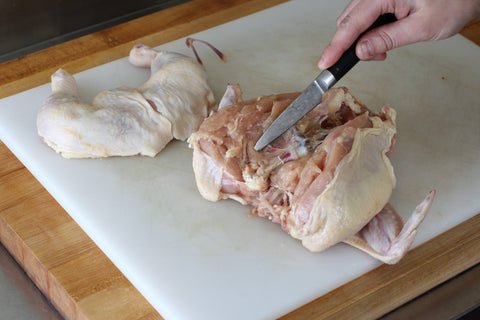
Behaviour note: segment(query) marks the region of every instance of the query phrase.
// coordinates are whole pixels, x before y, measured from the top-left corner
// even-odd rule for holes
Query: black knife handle
[[[351,69],[352,69],[359,60],[356,54],[356,46],[359,40],[364,34],[373,29],[386,24],[394,22],[397,20],[394,14],[390,13],[386,13],[388,14],[381,15],[367,30],[363,32],[351,46],[350,48],[345,51],[345,52],[335,64],[327,69],[334,77],[337,81],[341,78]]]

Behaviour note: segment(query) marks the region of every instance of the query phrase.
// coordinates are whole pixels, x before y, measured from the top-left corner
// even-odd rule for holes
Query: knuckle
[[[377,34],[380,40],[385,48],[386,51],[388,51],[394,48],[395,48],[395,39],[388,33],[384,31],[378,31]]]
[[[340,28],[348,28],[350,26],[351,22],[351,16],[349,15],[344,16],[346,17],[339,17],[336,22],[337,22],[337,27]]]
[[[362,30],[362,24],[353,17],[350,15],[346,15],[346,16],[342,18],[337,20],[337,30],[343,34],[346,34],[351,37],[360,35],[364,30],[363,28]]]

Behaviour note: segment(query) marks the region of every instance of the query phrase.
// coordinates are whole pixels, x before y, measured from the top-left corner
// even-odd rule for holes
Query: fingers
[[[322,69],[326,69],[335,63],[340,57],[355,41],[362,32],[366,29],[374,22],[375,18],[371,21],[364,23],[365,19],[360,23],[355,20],[351,15],[346,15],[343,19],[339,20],[337,30],[332,39],[330,43],[325,49],[317,65]]]
[[[337,20],[337,29],[330,44],[326,47],[318,63],[319,69],[325,69],[333,65],[364,31],[369,28],[380,15],[393,12],[398,20],[393,23],[379,27],[360,37],[356,49],[356,54],[362,60],[384,60],[388,51],[398,47],[422,41],[433,41],[447,38],[457,33],[470,20],[480,16],[480,0],[425,0],[421,1],[405,0],[352,0]]]
[[[361,0],[352,0],[347,6],[342,13],[337,19],[337,27],[344,18],[351,13],[351,12],[355,7]]]
[[[356,49],[357,56],[362,60],[377,60],[378,56],[386,54],[386,52],[395,48],[422,41],[428,40],[429,35],[424,30],[426,31],[424,19],[418,15],[414,14],[406,18],[384,26],[379,27],[367,33],[359,39]]]
[[[356,54],[360,60],[371,60],[375,57],[377,57],[396,47],[396,41],[392,35],[392,28],[379,27],[373,30],[360,38],[357,45],[356,50]]]
[[[393,6],[384,4],[388,4],[394,0],[385,1],[377,0],[370,1],[360,0],[353,0],[347,7],[337,20],[337,29],[330,44],[325,49],[318,63],[319,69],[325,69],[333,65],[348,48],[352,45],[362,32],[369,28],[380,15],[388,12],[392,12],[394,11],[389,9]],[[370,57],[378,56],[372,51]]]

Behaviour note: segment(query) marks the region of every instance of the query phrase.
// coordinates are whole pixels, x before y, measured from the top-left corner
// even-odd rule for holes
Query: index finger
[[[329,45],[326,47],[318,64],[319,68],[324,69],[329,67],[335,63],[341,56],[358,38],[365,30],[369,28],[378,17],[384,13],[393,12],[389,6],[382,5],[386,1],[376,0],[370,1],[358,0],[351,3],[340,16],[337,23],[337,29]],[[388,3],[392,1],[387,1]]]

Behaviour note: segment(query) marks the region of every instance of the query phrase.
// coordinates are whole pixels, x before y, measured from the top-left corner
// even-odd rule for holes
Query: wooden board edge
[[[0,99],[19,93],[50,82],[50,76],[61,67],[73,74],[82,71],[128,56],[130,50],[135,44],[140,43],[155,47],[243,17],[288,1],[289,0],[249,0],[245,1],[235,0],[228,1],[216,0],[195,0],[156,12],[151,14],[96,33],[87,35],[28,55],[24,57],[0,64]],[[177,17],[172,22],[171,17]]]
[[[372,319],[380,317],[440,284],[468,269],[480,262],[480,235],[478,231],[480,227],[480,213],[466,221],[426,242],[410,251],[403,260],[394,265],[383,265],[313,301],[279,318],[283,320],[297,319],[355,319],[361,314],[363,318]],[[420,283],[416,280],[420,277],[422,279]],[[442,242],[442,246],[437,245]]]
[[[134,320],[151,319],[159,320],[163,319],[144,297],[87,235],[2,142],[0,142],[1,165],[2,169],[0,177],[0,194],[5,195],[0,206],[0,241],[36,286],[65,319],[105,319],[98,316],[103,306],[94,301],[99,298],[110,301],[109,308],[115,307],[117,312],[122,314],[114,319]],[[83,278],[89,278],[93,269],[98,274],[107,276],[85,288],[79,288]],[[66,272],[69,266],[76,271]],[[1,191],[10,190],[10,196]],[[125,301],[130,301],[136,305],[131,306]],[[26,194],[17,196],[22,191]],[[95,275],[96,280],[100,277]]]
[[[480,17],[479,19],[475,19],[469,22],[460,32],[461,36],[462,35],[471,41],[478,45],[480,45],[480,31],[479,33],[480,27]]]
[[[397,299],[397,295],[392,297],[391,293],[385,292],[384,279],[379,280],[380,275],[385,272],[384,268],[392,266],[382,266],[368,274],[345,285],[333,291],[325,296],[321,297],[302,307],[286,315],[283,319],[304,318],[313,318],[344,317],[357,317],[358,313],[353,316],[352,311],[356,308],[367,306],[370,304],[375,304],[371,313],[376,315],[388,312],[383,304],[373,299],[370,291],[366,293],[361,293],[354,297],[352,293],[348,294],[352,297],[350,305],[341,307],[346,309],[344,311],[337,309],[341,306],[322,307],[332,302],[332,295],[345,294],[349,291],[359,294],[359,288],[364,284],[376,285],[381,288],[380,293],[384,293],[384,299],[390,298]],[[37,71],[26,77],[20,77],[3,83],[0,87],[0,98],[8,96],[48,82],[49,75],[58,67],[56,66]],[[469,256],[465,258],[462,262],[450,268],[448,273],[442,277],[434,276],[429,285],[422,287],[418,294],[422,293],[442,282],[442,278],[447,279],[470,267],[480,261],[478,249],[480,242],[478,237],[470,241],[467,239],[460,239],[468,250]],[[0,217],[0,240],[20,264],[26,256],[33,255],[28,259],[38,260],[34,254],[23,244],[17,246],[17,242],[21,241],[4,219]],[[93,54],[93,64],[88,64],[85,56],[81,57],[66,64],[78,68],[77,72],[111,61],[110,53],[115,52],[122,46],[125,48],[131,44],[131,41],[111,47]],[[429,262],[433,265],[442,262],[450,263],[449,259],[456,256],[451,250],[436,259]],[[7,234],[15,239],[15,245],[6,246],[4,238]],[[402,281],[411,282],[411,279],[397,277],[395,282],[388,282],[391,284],[397,284],[402,286]],[[405,259],[410,262],[410,258],[418,249],[421,255],[423,249],[425,244],[413,250]],[[159,41],[158,35],[147,35],[142,39],[147,40]],[[399,306],[401,304],[416,296],[414,295],[410,297],[404,297],[397,300]],[[420,271],[430,270],[427,265],[422,264]],[[474,222],[478,224],[479,219],[478,216],[472,218]],[[270,3],[278,4],[286,1],[270,1]],[[452,243],[455,248],[459,248],[455,243],[446,239],[448,243]],[[464,231],[457,226],[451,230]],[[185,25],[185,33],[192,29]],[[48,286],[50,282],[45,282],[43,286]],[[330,312],[322,312],[326,307]],[[102,61],[106,57],[110,58],[108,61]],[[478,44],[480,40],[471,40]],[[478,26],[475,33],[478,35]],[[51,283],[55,284],[54,278]],[[469,36],[463,33],[468,39]],[[388,273],[396,269],[391,269]],[[29,84],[30,80],[34,82]],[[168,42],[166,39],[163,43]],[[172,31],[172,35],[176,33]],[[14,232],[13,236],[10,232]],[[0,64],[0,71],[2,67]]]
[[[4,218],[0,215],[0,240],[6,249],[23,269],[31,280],[50,302],[61,315],[66,319],[72,319],[85,320],[89,319],[83,311],[79,307],[73,299],[56,280],[49,271],[30,249],[16,232],[12,229]],[[34,268],[35,272],[31,272]]]
[[[0,99],[7,97],[44,84],[50,82],[50,76],[59,68],[65,68],[74,73],[86,70],[126,56],[133,45],[140,42],[152,46],[157,46],[219,25],[280,4],[290,0],[249,0],[232,5],[222,4],[226,1],[216,0],[217,8],[211,0],[195,0],[190,2],[160,11],[93,34],[87,35],[28,55],[24,57],[0,64]],[[167,15],[180,16],[184,12],[188,12],[191,3],[195,3],[197,9],[203,8],[209,11],[200,17],[195,17],[179,19],[167,27],[157,26],[158,30],[141,32],[137,26],[144,24],[155,24],[155,21],[162,21]],[[465,37],[480,46],[480,18],[468,23],[460,32]],[[65,49],[71,47],[84,47],[87,49],[75,52]],[[60,57],[56,57],[57,53],[61,53]],[[216,10],[208,9],[214,6]],[[121,36],[125,33],[129,36]]]

